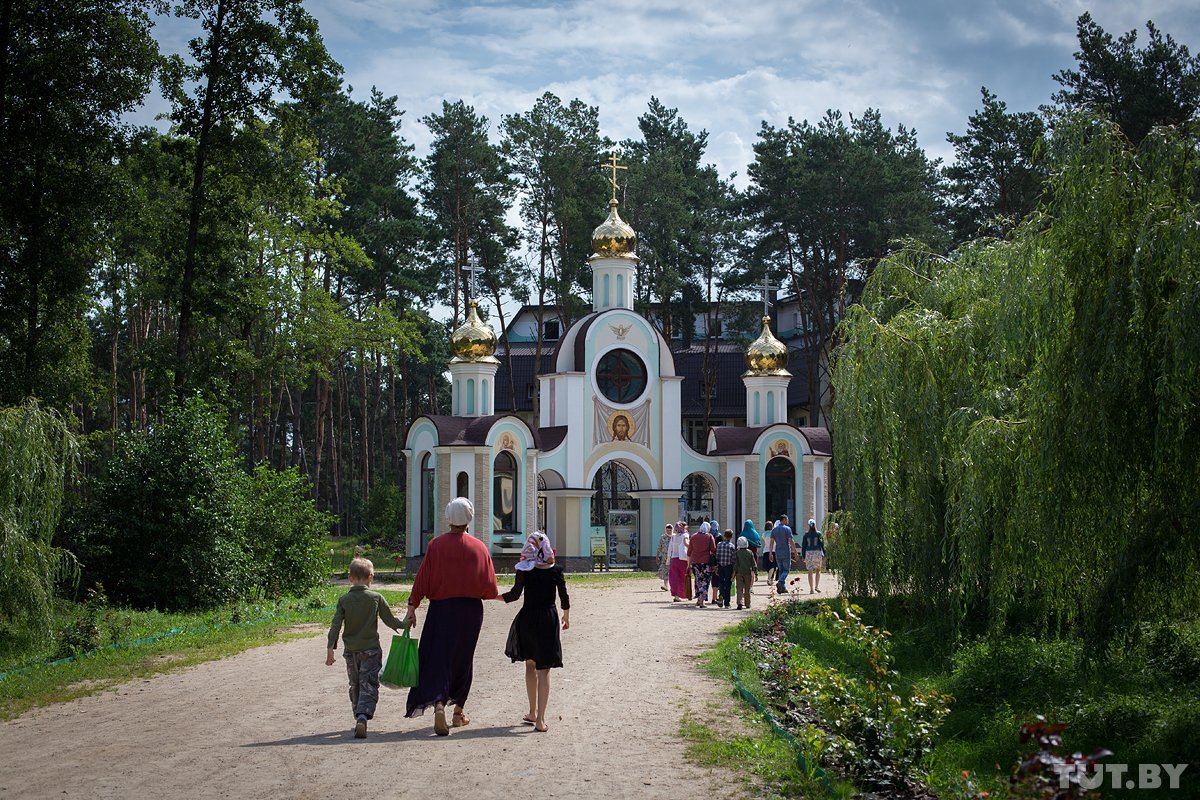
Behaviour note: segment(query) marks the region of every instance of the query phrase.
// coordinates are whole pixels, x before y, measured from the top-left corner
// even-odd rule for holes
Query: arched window
[[[742,482],[741,478],[735,478],[733,484],[733,492],[734,516],[731,527],[735,530],[739,530],[744,520],[743,509]]]
[[[424,554],[427,543],[435,536],[435,517],[434,513],[435,503],[434,495],[435,491],[435,473],[431,453],[425,453],[421,460],[420,479],[420,552]]]
[[[517,464],[513,456],[507,452],[501,452],[496,457],[493,467],[493,484],[492,501],[493,531],[517,531],[517,518],[516,511],[518,500]]]
[[[482,390],[481,413],[486,416],[491,414],[489,384],[485,378],[481,383]]]
[[[783,457],[775,457],[767,463],[765,473],[766,518],[773,520],[785,514],[795,521],[796,516],[794,507],[795,491],[795,469],[791,461]]]
[[[685,507],[685,520],[691,525],[697,525],[706,517],[712,518],[715,511],[713,484],[707,475],[700,473],[692,473],[686,477],[683,483],[683,488]]]
[[[814,518],[819,526],[823,525],[823,518],[825,514],[823,480],[820,476],[815,479],[814,498]]]
[[[470,491],[469,478],[468,473],[464,471],[460,471],[456,478],[456,497],[464,497],[470,499],[471,496]]]
[[[471,416],[475,415],[476,401],[475,383],[474,379],[468,379],[466,383],[467,390],[466,409],[466,415]]]

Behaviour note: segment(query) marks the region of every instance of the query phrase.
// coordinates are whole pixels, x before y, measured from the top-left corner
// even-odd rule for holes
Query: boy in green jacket
[[[403,625],[393,614],[385,599],[379,594],[369,589],[374,573],[373,563],[368,559],[357,557],[350,562],[349,570],[350,590],[339,598],[328,636],[326,665],[333,665],[338,637],[344,625],[343,648],[349,682],[349,695],[356,721],[354,738],[366,738],[367,720],[372,718],[378,701],[379,678],[382,667],[382,652],[376,622],[377,617],[394,630],[399,630]]]
[[[737,540],[737,549],[734,557],[733,576],[736,582],[737,604],[737,609],[750,608],[750,593],[751,587],[757,580],[757,567],[753,553],[749,548],[749,542],[745,536],[740,536]]]

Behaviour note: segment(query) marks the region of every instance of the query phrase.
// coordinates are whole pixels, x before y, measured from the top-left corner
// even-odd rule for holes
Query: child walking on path
[[[753,583],[757,581],[756,560],[746,537],[742,536],[737,539],[737,548],[734,559],[733,572],[736,581],[737,591],[737,610],[750,609],[751,589]]]
[[[725,529],[720,540],[716,546],[717,574],[717,582],[719,593],[717,604],[727,609],[730,608],[732,583],[735,557],[735,549],[732,529]]]
[[[529,710],[521,721],[534,725],[535,733],[549,730],[545,720],[550,688],[550,669],[563,667],[558,613],[554,603],[556,590],[562,607],[561,630],[568,630],[570,603],[562,567],[555,564],[555,556],[548,539],[543,533],[535,532],[528,537],[516,569],[514,587],[500,596],[506,603],[517,601],[524,591],[524,603],[511,624],[505,651],[513,662],[525,661],[525,680]]]
[[[373,563],[366,558],[353,558],[349,566],[350,589],[339,598],[328,635],[326,665],[334,665],[338,638],[344,627],[343,650],[349,683],[349,696],[356,722],[354,733],[355,738],[366,738],[367,720],[372,719],[378,702],[379,678],[382,667],[382,653],[376,620],[381,620],[395,631],[403,627],[382,596],[369,589],[374,573]]]

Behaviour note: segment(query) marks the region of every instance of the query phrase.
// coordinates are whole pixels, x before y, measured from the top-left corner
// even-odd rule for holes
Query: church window
[[[741,478],[735,478],[733,482],[733,495],[734,509],[733,526],[736,531],[739,527],[739,524],[744,520],[743,511],[742,482]]]
[[[501,452],[496,457],[493,467],[493,495],[492,499],[493,531],[516,531],[517,483],[517,464],[512,455],[506,452]]]
[[[426,545],[434,536],[434,509],[435,471],[433,467],[431,455],[427,453],[422,457],[420,475],[420,489],[421,511],[420,518],[421,534],[420,541],[422,554]]]
[[[596,382],[601,393],[610,401],[616,403],[630,403],[642,396],[647,384],[647,370],[640,358],[630,350],[618,349],[609,352],[600,359],[596,373]]]
[[[709,477],[702,473],[692,473],[686,477],[683,483],[684,502],[686,511],[685,518],[690,524],[694,523],[698,524],[706,517],[711,518],[714,513],[714,492],[713,485]]]
[[[469,485],[469,477],[466,471],[462,471],[458,473],[456,480],[456,496],[461,497],[470,498]]]

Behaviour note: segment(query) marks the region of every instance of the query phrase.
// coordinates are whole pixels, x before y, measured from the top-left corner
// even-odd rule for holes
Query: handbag
[[[419,682],[418,653],[418,641],[410,638],[410,628],[406,626],[402,634],[393,636],[388,658],[380,677],[380,683],[391,688],[416,687]]]

